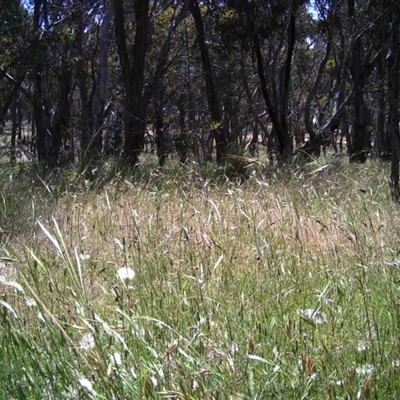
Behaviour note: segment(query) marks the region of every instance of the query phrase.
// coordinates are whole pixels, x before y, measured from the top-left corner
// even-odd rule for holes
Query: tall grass
[[[1,304],[1,342],[0,398],[31,399],[152,399],[341,399],[396,398],[400,391],[399,280],[398,209],[390,202],[386,165],[371,162],[364,166],[352,166],[336,162],[325,166],[311,165],[289,174],[268,169],[253,173],[240,184],[224,175],[224,170],[202,170],[171,164],[162,172],[128,176],[117,173],[115,179],[89,181],[84,176],[43,177],[26,170],[18,177],[11,172],[12,191],[4,191],[0,219],[10,227],[2,240],[0,266],[2,294]],[[10,176],[2,175],[1,188],[10,187]]]

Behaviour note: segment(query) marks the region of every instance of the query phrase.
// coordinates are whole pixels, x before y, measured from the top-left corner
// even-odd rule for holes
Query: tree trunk
[[[141,103],[141,98],[136,97],[137,89],[132,89],[127,87],[125,97],[125,108],[124,112],[125,130],[124,155],[125,158],[132,166],[137,167],[139,162],[139,157],[144,147],[144,139],[146,128],[146,117],[144,107]]]
[[[250,14],[250,5],[248,0],[246,1],[247,19],[251,32],[254,49],[257,62],[257,68],[261,89],[268,113],[272,123],[273,131],[278,141],[278,161],[280,164],[291,163],[293,155],[293,139],[287,124],[289,93],[289,89],[292,60],[296,36],[295,25],[295,12],[293,4],[290,7],[290,14],[287,29],[287,51],[286,58],[281,70],[281,77],[277,85],[273,83],[272,92],[274,95],[272,97],[268,88],[261,48],[260,40],[257,34],[254,22],[255,17]],[[272,63],[277,63],[279,50],[274,52]]]
[[[353,83],[354,103],[354,134],[352,147],[350,157],[350,162],[359,162],[363,163],[366,161],[371,148],[371,140],[367,125],[366,112],[366,107],[364,97],[364,89],[366,81],[364,49],[361,36],[357,30],[358,28],[358,22],[355,13],[355,0],[348,0],[348,13],[352,24],[353,34],[357,35],[352,44],[352,58],[350,68],[351,75]]]
[[[160,82],[159,88],[156,92],[154,101],[155,113],[155,136],[157,147],[157,153],[159,165],[160,168],[163,168],[166,162],[168,156],[167,145],[166,128],[164,125],[164,110],[165,86],[165,82]]]
[[[188,141],[188,130],[186,126],[186,111],[184,105],[184,97],[185,96],[181,95],[178,101],[179,125],[179,129],[180,131],[178,136],[175,140],[175,148],[178,154],[180,163],[185,165],[187,162],[188,154],[187,156],[189,146]]]
[[[124,84],[125,94],[125,113],[124,117],[125,129],[124,156],[133,166],[137,166],[139,161],[139,155],[143,151],[146,128],[146,112],[148,103],[164,72],[173,38],[179,24],[186,16],[188,4],[188,0],[181,6],[181,11],[177,17],[174,14],[169,31],[160,51],[156,67],[148,81],[148,86],[144,88],[145,76],[146,57],[148,50],[148,42],[150,26],[150,18],[149,14],[150,0],[135,0],[134,4],[135,26],[135,32],[131,56],[128,52],[128,47],[125,28],[123,0],[112,0],[115,19],[115,32],[118,51]]]
[[[59,78],[59,91],[58,106],[56,110],[50,130],[52,139],[49,155],[49,167],[55,167],[59,162],[59,158],[63,140],[65,141],[70,124],[71,112],[71,105],[70,96],[72,89],[72,72],[69,66],[67,58],[68,48],[65,48],[65,52],[62,56],[61,66],[61,70]]]
[[[385,120],[386,109],[385,92],[385,73],[384,60],[380,60],[377,65],[376,74],[376,79],[379,86],[380,86],[376,94],[376,101],[377,107],[375,115],[375,131],[376,129],[375,138],[375,154],[383,160],[388,160],[390,153],[390,140],[388,144],[386,127]]]
[[[358,71],[353,73],[354,85],[354,131],[352,151],[350,155],[350,161],[363,163],[366,161],[371,148],[371,142],[366,120],[366,108],[364,98],[364,88],[365,84]],[[358,70],[359,65],[354,69]],[[354,68],[352,68],[353,72]]]
[[[125,27],[125,19],[123,5],[123,0],[113,0],[113,7],[115,18],[115,29],[116,39],[125,90],[125,102],[124,113],[125,131],[124,154],[125,159],[133,166],[137,166],[139,161],[139,155],[143,149],[145,131],[146,127],[145,114],[146,105],[144,104],[143,93],[145,66],[146,56],[148,43],[149,23],[149,0],[136,0],[134,3],[135,25],[135,36],[132,51],[132,57],[130,57],[128,51]]]
[[[11,147],[10,152],[11,150],[10,160],[11,164],[15,164],[16,160],[16,141],[18,126],[18,113],[19,103],[17,95],[14,99],[11,110],[12,129],[11,132]]]
[[[200,50],[202,61],[207,94],[207,98],[209,109],[211,115],[212,125],[211,129],[214,130],[214,137],[216,145],[216,152],[217,162],[221,162],[224,158],[227,150],[227,126],[219,126],[222,122],[222,113],[216,85],[211,62],[205,37],[204,27],[200,10],[198,0],[190,0],[189,9],[194,19],[197,33],[197,38]],[[218,130],[214,129],[216,126]]]
[[[99,65],[97,81],[94,100],[94,126],[90,143],[90,150],[92,154],[99,155],[102,150],[102,134],[104,122],[107,116],[106,110],[107,92],[108,70],[108,32],[113,16],[113,8],[109,7],[102,21],[100,37],[100,44]]]
[[[392,32],[391,45],[391,53],[388,59],[388,95],[390,119],[389,124],[389,128],[391,132],[392,142],[392,157],[390,182],[392,197],[397,203],[400,199],[399,174],[400,140],[399,123],[399,110],[400,60],[400,52],[399,43],[400,37],[399,32],[400,18],[400,14],[397,7],[394,7],[392,14],[392,19],[391,28]]]
[[[5,117],[9,109],[12,104],[15,97],[20,89],[20,87],[23,81],[25,74],[25,72],[22,77],[17,79],[14,79],[10,77],[12,80],[12,85],[8,93],[4,93],[4,87],[3,90],[2,102],[0,105],[0,125],[4,124]],[[0,67],[0,71],[5,73],[6,75],[6,72]]]
[[[291,11],[287,32],[287,44],[288,48],[285,62],[282,71],[282,80],[280,83],[280,98],[281,96],[279,107],[280,125],[283,132],[285,132],[285,145],[284,151],[282,154],[283,162],[290,162],[293,154],[293,138],[289,131],[288,120],[289,103],[290,83],[291,69],[296,37],[296,31],[295,26],[296,20],[293,8]]]
[[[36,131],[36,146],[38,161],[46,166],[48,166],[51,145],[50,122],[50,117],[47,112],[48,109],[42,82],[43,67],[42,63],[45,56],[44,46],[41,40],[38,40],[35,55],[35,62],[33,88],[33,98],[34,100],[33,109]],[[35,36],[39,38],[41,33],[41,29],[40,12],[41,12],[42,0],[35,0],[34,7],[34,28]]]
[[[290,145],[291,141],[291,137],[288,131],[285,131],[281,125],[279,117],[277,111],[273,105],[269,92],[266,79],[263,62],[263,59],[260,46],[259,41],[256,35],[253,35],[253,39],[254,47],[256,53],[258,73],[262,92],[268,113],[271,119],[274,134],[275,134],[278,140],[279,146],[279,158],[280,162],[291,161],[293,153],[293,145],[294,144]]]
[[[164,130],[165,129],[162,109],[158,109],[157,111],[155,124],[155,128],[157,148],[157,152],[159,167],[163,168],[166,162],[168,156],[166,142],[166,136]]]
[[[241,50],[240,65],[240,73],[246,96],[247,100],[247,104],[250,106],[251,114],[255,121],[253,131],[252,139],[249,145],[249,149],[252,155],[256,154],[257,149],[257,145],[259,138],[258,126],[260,127],[263,133],[264,137],[268,137],[269,133],[263,122],[261,120],[258,114],[257,108],[254,101],[249,85],[248,80],[248,74],[245,67],[243,49]]]
[[[81,147],[82,152],[81,157],[85,162],[90,161],[87,159],[91,158],[91,154],[89,146],[91,135],[92,125],[90,103],[87,81],[87,74],[85,65],[86,57],[83,40],[84,32],[85,28],[83,18],[81,14],[77,29],[77,44],[79,55],[78,53],[77,72],[77,76],[81,105],[79,127],[80,131]]]
[[[319,89],[320,84],[324,74],[326,66],[330,58],[332,48],[334,11],[334,3],[333,6],[328,17],[329,27],[328,35],[326,43],[325,54],[319,66],[316,78],[310,91],[307,96],[305,105],[304,116],[305,126],[309,135],[310,141],[311,156],[315,157],[319,157],[320,153],[320,147],[324,139],[321,136],[321,132],[315,132],[314,125],[312,120],[311,111],[311,107]]]

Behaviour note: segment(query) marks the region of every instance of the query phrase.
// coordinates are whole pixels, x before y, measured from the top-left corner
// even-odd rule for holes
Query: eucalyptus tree
[[[49,90],[50,68],[55,64],[49,63],[54,61],[50,55],[48,46],[50,33],[50,24],[47,4],[47,0],[34,0],[33,21],[33,36],[36,43],[36,49],[33,61],[33,116],[35,124],[36,134],[36,149],[39,162],[46,164],[53,164],[57,156],[55,147],[58,145],[58,138],[52,139],[50,121],[52,103],[51,105]]]
[[[371,88],[369,96],[372,102],[371,106],[375,132],[374,137],[374,155],[379,157],[383,160],[389,160],[395,158],[398,151],[397,143],[396,122],[392,123],[398,118],[398,94],[396,93],[398,82],[398,46],[396,41],[400,40],[398,37],[398,3],[390,0],[380,3],[379,14],[379,29],[376,29],[376,46],[382,46],[382,56],[377,59],[376,64],[375,73],[371,74],[370,85]]]
[[[387,59],[388,73],[388,86],[389,118],[389,129],[392,141],[392,156],[390,182],[392,194],[392,198],[396,201],[400,201],[399,171],[400,149],[400,135],[399,126],[400,120],[399,116],[400,96],[399,90],[400,80],[400,13],[397,2],[388,1],[393,6],[391,10],[391,17],[389,18],[390,28],[390,52]]]
[[[213,48],[212,56],[218,68],[214,68],[216,73],[216,80],[219,91],[220,102],[223,108],[223,119],[222,126],[225,130],[225,135],[228,149],[233,151],[245,147],[245,142],[249,129],[253,134],[253,140],[258,140],[257,132],[262,118],[257,117],[265,111],[258,107],[259,94],[257,82],[254,72],[254,66],[249,48],[241,38],[236,25],[238,21],[228,4],[222,4],[218,2],[218,6],[213,7],[211,13],[215,22],[215,33],[212,38]],[[264,128],[265,124],[261,123],[260,127]]]
[[[312,45],[318,47],[313,49],[313,55],[323,54],[323,57],[319,63],[317,71],[311,87],[306,96],[304,114],[305,126],[309,135],[309,151],[311,151],[313,155],[319,156],[320,146],[322,143],[322,136],[321,132],[317,132],[315,128],[316,125],[314,120],[316,112],[317,112],[316,107],[321,107],[321,105],[315,104],[315,101],[320,89],[321,81],[323,80],[326,66],[330,59],[333,43],[333,30],[332,26],[333,22],[333,18],[335,11],[333,4],[327,4],[326,9],[322,3],[322,2],[313,3],[318,11],[318,25],[323,26],[326,36],[322,42],[314,39],[316,38],[308,39],[313,42]]]
[[[347,91],[348,75],[351,53],[349,44],[346,40],[341,21],[345,11],[341,0],[315,0],[314,9],[317,14],[316,28],[311,37],[312,46],[311,53],[319,59],[312,83],[306,93],[304,112],[305,127],[309,135],[309,142],[307,146],[307,151],[318,157],[321,145],[341,126],[343,116],[352,97],[352,92]]]
[[[89,141],[90,133],[93,125],[92,104],[94,85],[88,85],[89,76],[93,75],[92,70],[88,67],[94,57],[95,47],[90,35],[94,26],[93,22],[96,14],[96,3],[83,3],[77,0],[34,0],[33,7],[33,39],[35,43],[35,52],[32,61],[32,101],[37,155],[38,161],[49,167],[54,167],[60,164],[63,150],[67,148],[74,149],[76,140],[74,132],[81,132],[78,141],[81,149],[85,149]],[[77,116],[79,124],[73,125],[73,116]],[[75,155],[71,153],[67,156],[73,161]]]
[[[29,45],[30,31],[30,27],[28,15],[20,0],[5,0],[1,3],[0,10],[0,47],[2,50],[0,53],[0,127],[3,127],[7,113],[19,91],[24,90],[23,83],[28,71],[28,65],[25,55],[28,54],[32,55],[32,49]],[[24,93],[29,93],[26,89]]]
[[[112,41],[111,29],[113,16],[113,9],[107,0],[96,1],[82,5],[74,0],[75,12],[70,16],[68,25],[73,37],[73,53],[71,59],[71,64],[74,69],[75,88],[73,96],[77,100],[74,112],[79,123],[74,126],[74,131],[77,131],[80,151],[80,158],[84,165],[94,159],[99,158],[103,150],[103,133],[105,129],[106,119],[110,110],[111,100],[115,96],[116,90],[110,91],[111,85],[109,74],[109,67],[112,57],[112,45],[116,43]],[[119,79],[114,77],[113,83]]]
[[[96,83],[93,102],[94,122],[92,130],[92,135],[89,144],[90,153],[98,155],[102,152],[102,133],[106,118],[107,118],[108,104],[108,92],[109,60],[109,32],[113,16],[113,9],[110,4],[105,3],[104,6],[104,12],[102,16],[100,24],[98,66],[98,71],[96,79]]]
[[[391,136],[387,124],[387,109],[388,105],[387,96],[387,86],[386,82],[387,72],[387,63],[385,57],[381,57],[377,62],[375,72],[371,76],[373,87],[373,94],[372,92],[373,100],[374,124],[374,135],[373,139],[374,143],[374,156],[378,157],[382,160],[390,160],[392,152],[392,145]]]
[[[200,2],[191,0],[189,4],[190,16],[185,20],[182,50],[174,72],[176,88],[178,94],[174,103],[178,111],[181,135],[176,143],[182,155],[182,160],[186,160],[187,152],[184,147],[190,147],[197,160],[211,160],[215,143],[217,163],[222,161],[230,154],[241,135],[243,124],[239,117],[241,113],[240,99],[245,95],[242,88],[239,65],[240,53],[230,41],[230,26],[224,22],[229,19],[229,9],[225,2]]]
[[[188,10],[188,0],[183,1],[182,6],[175,1],[151,2],[147,0],[134,0],[133,6],[134,21],[126,21],[126,9],[123,0],[112,0],[114,14],[115,34],[124,87],[124,123],[125,127],[124,156],[134,167],[138,164],[140,154],[143,150],[146,127],[146,113],[149,102],[160,79],[166,71],[165,67],[168,63],[168,55],[176,32],[179,25],[186,17]],[[173,11],[168,29],[165,34],[164,40],[155,60],[147,60],[152,42],[152,29],[154,25],[154,18],[166,8],[171,8]],[[133,24],[133,32],[129,29]]]
[[[371,149],[371,133],[368,127],[368,109],[365,100],[365,90],[368,80],[379,61],[387,53],[387,44],[380,34],[381,30],[385,28],[384,18],[386,11],[380,4],[373,2],[360,3],[353,0],[348,0],[347,4],[348,12],[351,49],[350,74],[354,96],[353,106],[354,118],[354,132],[350,154],[350,161],[365,162]]]
[[[205,84],[206,84],[208,106],[211,117],[211,134],[215,137],[216,146],[217,160],[218,162],[222,161],[227,149],[227,125],[221,127],[222,121],[222,107],[215,80],[215,76],[209,53],[209,50],[206,42],[204,26],[198,0],[190,0],[189,5],[190,11],[195,23],[197,34],[197,39],[200,50],[203,67]]]
[[[256,61],[260,87],[272,125],[278,144],[277,149],[279,163],[291,162],[293,151],[293,134],[288,123],[289,113],[289,102],[291,90],[291,78],[293,57],[296,43],[299,12],[305,8],[306,1],[298,1],[294,0],[286,2],[271,0],[248,1],[228,0],[227,4],[231,7],[240,25],[238,34],[250,44]]]
[[[166,89],[167,95],[165,99],[169,105],[169,120],[168,124],[174,129],[174,135],[175,149],[178,153],[180,162],[186,164],[189,155],[191,152],[198,163],[203,159],[209,159],[211,152],[208,145],[209,129],[204,129],[208,122],[204,112],[208,108],[207,97],[204,90],[203,64],[198,50],[196,28],[193,19],[189,15],[183,22],[179,34],[176,39],[175,44],[176,49],[173,58],[174,62],[169,69]],[[211,29],[207,29],[208,34]]]

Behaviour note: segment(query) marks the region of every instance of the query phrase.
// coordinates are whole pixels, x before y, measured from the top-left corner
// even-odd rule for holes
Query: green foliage
[[[12,36],[15,32],[15,30],[20,29],[20,25],[27,16],[27,12],[25,8],[21,4],[20,0],[4,0],[2,3],[0,17],[0,36],[2,39],[6,36]]]
[[[221,126],[222,125],[220,121],[211,121],[210,124],[210,129],[213,130],[219,129]]]

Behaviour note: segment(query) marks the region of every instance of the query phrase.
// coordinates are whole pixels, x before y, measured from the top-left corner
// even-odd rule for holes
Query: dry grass
[[[388,200],[385,170],[373,163],[348,170],[347,166],[303,168],[290,177],[283,173],[277,177],[270,171],[252,175],[245,184],[237,185],[225,179],[218,180],[193,172],[170,170],[144,181],[114,180],[100,190],[66,191],[51,208],[42,210],[34,226],[9,240],[3,250],[13,259],[26,295],[7,296],[7,302],[17,314],[26,313],[24,324],[8,331],[23,335],[26,329],[47,335],[66,362],[64,383],[50,382],[66,398],[67,387],[85,387],[78,377],[87,376],[94,392],[112,398],[342,398],[384,398],[399,389],[394,376],[399,358],[397,324],[399,320],[398,208]],[[36,311],[27,305],[26,297],[35,298],[44,320],[37,325]],[[121,281],[117,272],[124,267],[132,269],[135,278]],[[124,357],[118,369],[109,358],[116,352]],[[85,390],[86,396],[94,399],[97,395]],[[30,335],[29,346],[38,345]],[[48,373],[41,383],[48,386]],[[76,359],[84,359],[81,367],[76,364]]]

